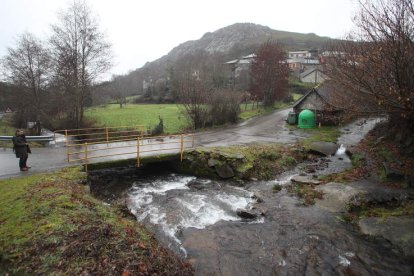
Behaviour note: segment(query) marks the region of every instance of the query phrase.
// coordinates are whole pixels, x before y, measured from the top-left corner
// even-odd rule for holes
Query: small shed
[[[335,97],[332,89],[337,89],[332,81],[327,81],[317,86],[312,89],[298,100],[293,106],[293,110],[296,114],[300,114],[304,110],[310,110],[314,113],[315,119],[315,124],[330,125],[334,125],[338,124],[342,117],[344,111],[342,108],[335,106]]]

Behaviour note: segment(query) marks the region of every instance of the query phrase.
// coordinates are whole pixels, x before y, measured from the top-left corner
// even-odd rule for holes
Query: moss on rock
[[[184,160],[178,167],[179,172],[189,173],[193,175],[212,178],[219,178],[226,179],[230,178],[246,180],[252,178],[263,179],[265,180],[274,178],[279,173],[292,167],[300,160],[304,158],[303,154],[278,144],[254,144],[256,145],[212,148],[198,148],[188,152],[184,155]]]

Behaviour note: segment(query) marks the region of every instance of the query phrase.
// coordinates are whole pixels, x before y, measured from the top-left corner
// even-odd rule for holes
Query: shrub
[[[242,100],[242,95],[237,92],[226,90],[216,90],[212,95],[209,112],[211,120],[213,125],[220,125],[228,123],[235,123],[238,121],[239,115],[241,111],[240,108],[240,104]]]

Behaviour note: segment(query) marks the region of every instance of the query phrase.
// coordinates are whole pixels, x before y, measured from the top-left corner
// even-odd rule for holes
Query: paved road
[[[52,170],[64,167],[69,165],[66,161],[66,149],[62,147],[58,148],[32,148],[32,153],[29,157],[27,164],[32,167],[29,172],[20,172],[18,164],[19,159],[17,159],[11,149],[0,148],[0,179],[8,178],[17,176],[21,175],[25,175]]]
[[[306,137],[306,133],[300,130],[291,131],[286,126],[285,121],[290,110],[291,109],[283,109],[285,110],[276,111],[268,115],[254,118],[237,125],[226,128],[199,133],[196,136],[196,146],[214,146],[235,145],[261,142],[295,143],[300,139]]]
[[[257,142],[270,142],[293,143],[304,137],[305,134],[301,131],[290,131],[285,125],[285,120],[289,111],[287,108],[286,110],[277,111],[265,116],[254,118],[237,125],[204,132],[197,133],[195,146],[207,146],[207,147],[245,144]],[[29,157],[28,164],[32,167],[29,172],[20,172],[18,165],[18,161],[11,149],[0,148],[0,179],[30,174],[52,170],[74,164],[72,163],[68,164],[66,161],[66,149],[63,147],[46,147],[44,148],[33,148],[32,153]],[[106,158],[112,160],[125,158],[125,156],[114,156]],[[132,150],[130,152],[134,150],[135,145],[131,145]]]

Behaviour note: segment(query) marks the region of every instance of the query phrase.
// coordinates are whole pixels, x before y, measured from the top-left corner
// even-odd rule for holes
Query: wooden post
[[[108,127],[106,127],[106,138],[107,144],[109,142],[109,138]]]
[[[70,157],[68,138],[68,132],[66,128],[65,130],[65,140],[66,148],[67,160],[68,164],[70,161]]]
[[[86,141],[84,145],[85,149],[85,157],[84,162],[85,172],[89,171],[88,170],[88,145]]]
[[[141,166],[140,165],[140,139],[141,138],[137,137],[137,167]]]
[[[195,135],[193,133],[192,136],[192,146],[190,147],[194,148],[195,139]]]
[[[183,136],[181,133],[181,147],[180,160],[182,161],[183,160],[184,146]]]

